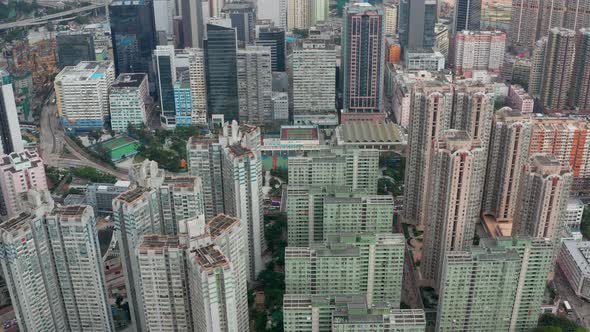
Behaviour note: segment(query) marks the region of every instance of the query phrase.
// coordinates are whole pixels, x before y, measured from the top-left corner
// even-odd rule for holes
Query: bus
[[[572,312],[572,308],[569,302],[570,301],[563,301],[564,309],[565,307],[566,312],[570,313]]]

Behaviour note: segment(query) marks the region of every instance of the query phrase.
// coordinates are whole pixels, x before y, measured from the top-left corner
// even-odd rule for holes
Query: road
[[[570,303],[572,307],[574,312],[567,316],[574,321],[578,321],[578,324],[582,325],[587,328],[590,328],[590,303],[584,301],[577,297],[567,281],[561,269],[557,266],[555,276],[553,281],[557,289],[557,292],[560,297],[562,301],[566,299]]]
[[[128,179],[128,173],[124,170],[114,169],[110,167],[94,161],[78,146],[70,140],[66,138],[58,119],[55,115],[56,109],[56,104],[48,103],[43,105],[43,110],[41,115],[40,146],[41,155],[46,165],[65,168],[89,166],[87,167],[92,167],[121,179]],[[76,159],[62,158],[65,147]],[[55,97],[53,92],[48,98],[48,101]]]
[[[57,13],[34,18],[20,20],[15,22],[0,24],[0,31],[3,30],[21,27],[25,27],[35,25],[44,24],[48,21],[66,16],[77,14],[86,11],[93,10],[99,8],[104,7],[104,3],[100,3],[98,4],[94,4],[78,8]]]

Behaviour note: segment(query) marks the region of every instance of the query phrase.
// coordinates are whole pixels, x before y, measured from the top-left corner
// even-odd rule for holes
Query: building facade
[[[111,129],[115,131],[127,131],[129,124],[137,126],[147,125],[146,104],[149,100],[149,88],[146,74],[128,74],[124,73],[119,75],[117,79],[113,82],[109,96],[110,117],[111,123]]]
[[[575,33],[571,30],[560,28],[554,28],[550,30],[544,58],[540,94],[540,100],[545,111],[559,111],[564,109],[568,102],[568,95],[572,82],[573,68],[575,56]]]
[[[287,27],[290,32],[294,29],[309,29],[312,25],[313,6],[314,0],[288,0],[287,17]]]
[[[203,197],[206,219],[208,220],[219,214],[224,212],[222,165],[222,158],[223,146],[215,139],[200,138],[191,137],[187,143],[188,164],[189,174],[200,177],[202,181],[203,189]]]
[[[19,215],[23,210],[23,199],[22,195],[33,189],[40,191],[47,190],[48,187],[43,162],[37,153],[33,151],[26,150],[19,153],[14,152],[8,155],[2,155],[0,162],[0,187],[1,191],[0,208],[0,215],[10,218]]]
[[[564,240],[561,245],[557,262],[574,292],[577,296],[586,300],[590,300],[590,241]]]
[[[3,70],[0,70],[0,78],[2,78],[0,96],[0,152],[3,154],[9,154],[13,152],[21,153],[24,148],[22,137],[20,132],[20,128],[12,81],[9,73]]]
[[[56,35],[57,49],[56,53],[57,57],[58,67],[62,69],[66,66],[76,66],[81,61],[95,61],[96,57],[95,52],[94,38],[92,33],[82,32],[61,32]]]
[[[285,32],[284,28],[269,26],[271,27],[261,27],[258,31],[258,35],[256,41],[256,46],[261,46],[270,47],[271,51],[271,56],[272,72],[285,72],[286,68],[285,64],[286,60],[286,53]]]
[[[464,30],[459,32],[455,35],[454,50],[454,68],[457,75],[461,75],[467,77],[472,77],[474,71],[487,71],[492,73],[499,74],[504,61],[504,57],[506,40],[506,36],[503,32],[495,31],[474,31]]]
[[[465,30],[472,30],[479,31],[481,27],[481,22],[480,22],[482,7],[482,0],[458,0],[455,5],[454,10],[453,27],[452,31],[454,35],[455,34]]]
[[[400,38],[400,42],[403,49],[413,49],[430,48],[435,45],[435,28],[437,13],[437,0],[400,0],[399,9],[398,33]]]
[[[270,48],[259,46],[247,46],[243,49],[238,50],[237,55],[237,71],[238,87],[239,109],[239,122],[258,125],[267,124],[272,122],[272,91],[271,52]]]
[[[575,107],[579,113],[586,113],[590,112],[590,28],[584,28],[579,30],[576,37],[576,54],[574,64],[572,83],[570,94],[570,106]],[[585,1],[586,5],[589,6],[587,15],[590,17],[590,1]]]

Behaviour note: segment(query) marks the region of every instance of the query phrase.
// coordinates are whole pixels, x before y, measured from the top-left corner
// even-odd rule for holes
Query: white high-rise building
[[[99,245],[95,227],[94,214],[91,207],[75,205],[58,208],[48,213],[24,213],[1,224],[0,229],[2,248],[1,263],[19,325],[22,331],[114,331],[110,308],[107,298],[105,281]]]
[[[176,0],[153,0],[154,13],[158,13],[154,16],[155,22],[155,26],[157,37],[159,44],[162,44],[162,42],[166,42],[168,38],[174,38],[174,18],[176,15]],[[164,39],[163,40],[160,38],[161,34]]]
[[[457,75],[461,75],[468,78],[473,77],[475,71],[487,71],[495,74],[499,74],[504,61],[506,38],[506,34],[499,31],[471,31],[466,30],[458,32],[455,36],[453,64]]]
[[[237,71],[238,87],[239,109],[239,118],[241,123],[255,124],[259,125],[272,122],[272,83],[271,60],[271,48],[262,46],[246,46],[246,48],[237,50]]]
[[[565,215],[565,224],[568,228],[569,231],[579,231],[583,217],[584,210],[585,206],[579,198],[575,197],[570,197],[567,201]]]
[[[149,89],[147,75],[143,73],[122,73],[112,85],[109,98],[110,108],[111,129],[114,131],[126,131],[129,124],[138,125],[147,125],[146,106],[149,96]]]
[[[0,117],[2,125],[0,127],[0,154],[8,154],[14,152],[22,152],[24,148],[21,134],[13,88],[9,73],[3,70],[0,70],[1,87],[0,96]]]
[[[108,61],[99,62],[89,61],[82,61],[78,65],[65,67],[55,78],[55,93],[58,112],[59,116],[62,117],[64,127],[76,129],[103,128],[105,118],[109,116],[109,93],[112,83],[115,79],[115,70],[112,62]]]
[[[207,123],[207,104],[206,83],[204,51],[201,49],[192,48],[194,49],[188,49],[190,87],[192,100],[192,121],[194,125],[202,125]]]
[[[218,214],[224,212],[222,172],[222,155],[223,147],[216,139],[190,137],[187,143],[188,167],[190,175],[201,177],[202,181],[204,206],[206,220],[212,218]]]
[[[225,213],[237,217],[243,222],[247,234],[249,265],[249,276],[253,280],[264,267],[262,259],[262,254],[265,248],[262,202],[262,164],[259,150],[244,147],[244,143],[233,143],[224,148],[222,161],[223,191]]]
[[[143,311],[145,315],[147,331],[160,331],[164,332],[187,331],[193,330],[190,314],[190,301],[188,289],[186,258],[186,246],[180,242],[178,236],[160,235],[143,235],[135,251],[140,278],[141,292],[143,299]]]
[[[113,219],[115,226],[115,230],[121,254],[121,259],[125,277],[125,281],[132,324],[140,331],[146,331],[147,329],[143,308],[141,293],[140,279],[137,261],[134,253],[141,236],[148,234],[162,234],[162,225],[157,190],[142,187],[138,187],[123,193],[113,200]]]
[[[298,44],[294,48],[292,57],[293,77],[293,115],[318,114],[332,113],[335,112],[336,74],[336,51],[333,43],[327,41],[315,40],[307,40]]]
[[[312,24],[315,25],[318,23],[324,22],[328,19],[329,15],[329,0],[312,0],[313,3]]]

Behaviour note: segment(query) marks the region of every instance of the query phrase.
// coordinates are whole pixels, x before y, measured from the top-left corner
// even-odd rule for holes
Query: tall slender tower
[[[560,162],[554,156],[540,154],[532,157],[526,166],[520,184],[516,213],[514,219],[514,226],[513,233],[519,235],[526,235],[537,238],[547,238],[551,239],[555,249],[559,243],[562,229],[564,225],[566,205],[569,197],[572,183],[572,175],[570,166]]]
[[[224,212],[223,191],[222,162],[223,145],[219,144],[217,139],[200,138],[190,137],[187,143],[187,149],[189,169],[189,174],[202,178],[205,213],[206,219],[212,218],[218,214]]]
[[[272,95],[271,50],[269,47],[259,46],[247,46],[237,52],[237,69],[240,123],[245,123],[257,125],[269,124],[272,120]]]
[[[0,154],[9,154],[13,152],[21,153],[24,149],[24,146],[21,135],[12,83],[9,73],[3,70],[0,70],[1,87],[0,96]]]
[[[408,145],[409,149],[406,164],[404,195],[404,208],[402,212],[404,222],[416,225],[421,224],[426,206],[426,193],[430,171],[430,166],[432,143],[443,131],[450,128],[453,105],[453,89],[451,85],[436,81],[425,81],[417,84],[411,93],[411,113],[408,137]]]
[[[421,48],[427,48],[434,47],[435,43],[435,26],[437,14],[437,0],[400,0],[399,11],[398,31],[402,48],[406,49]]]
[[[543,75],[545,54],[547,47],[548,37],[544,37],[535,42],[531,62],[531,67],[530,71],[529,80],[528,91],[531,96],[537,96],[540,94],[541,90]]]
[[[288,30],[291,31],[294,29],[309,29],[312,25],[312,18],[314,7],[314,0],[288,0],[287,19]]]
[[[382,111],[383,101],[384,49],[384,34],[383,9],[372,6],[367,3],[356,3],[346,8],[344,15],[343,42],[343,110],[342,117],[346,119],[351,118],[360,113],[371,113],[379,115]]]
[[[564,109],[568,101],[568,93],[570,89],[575,55],[575,32],[564,28],[554,28],[550,30],[544,58],[542,80],[540,94],[541,103],[546,111],[558,111]]]
[[[476,224],[479,219],[482,189],[484,182],[486,153],[479,140],[474,140],[467,131],[455,130],[447,130],[434,143],[432,154],[432,175],[429,180],[428,195],[428,215],[424,214],[425,234],[425,258],[422,272],[425,279],[432,282],[435,288],[439,287],[442,263],[447,252],[466,250],[471,247]]]
[[[570,93],[570,105],[576,107],[579,112],[590,112],[590,28],[583,28],[578,31],[576,43],[576,54],[573,73],[572,87]]]
[[[528,158],[528,150],[530,142],[532,125],[530,117],[512,109],[505,107],[495,113],[492,127],[492,131],[489,148],[489,156],[488,163],[482,210],[483,215],[491,215],[499,222],[511,222],[517,206],[518,183],[520,183],[521,171]]]
[[[453,29],[452,31],[453,35],[458,32],[465,30],[480,31],[480,25],[482,1],[480,0],[458,0],[455,4],[454,12]]]
[[[161,122],[167,126],[175,126],[176,114],[175,109],[174,86],[176,79],[175,52],[174,46],[170,45],[163,46],[158,46],[154,52],[158,82],[157,81],[158,95],[160,100],[161,118]]]

